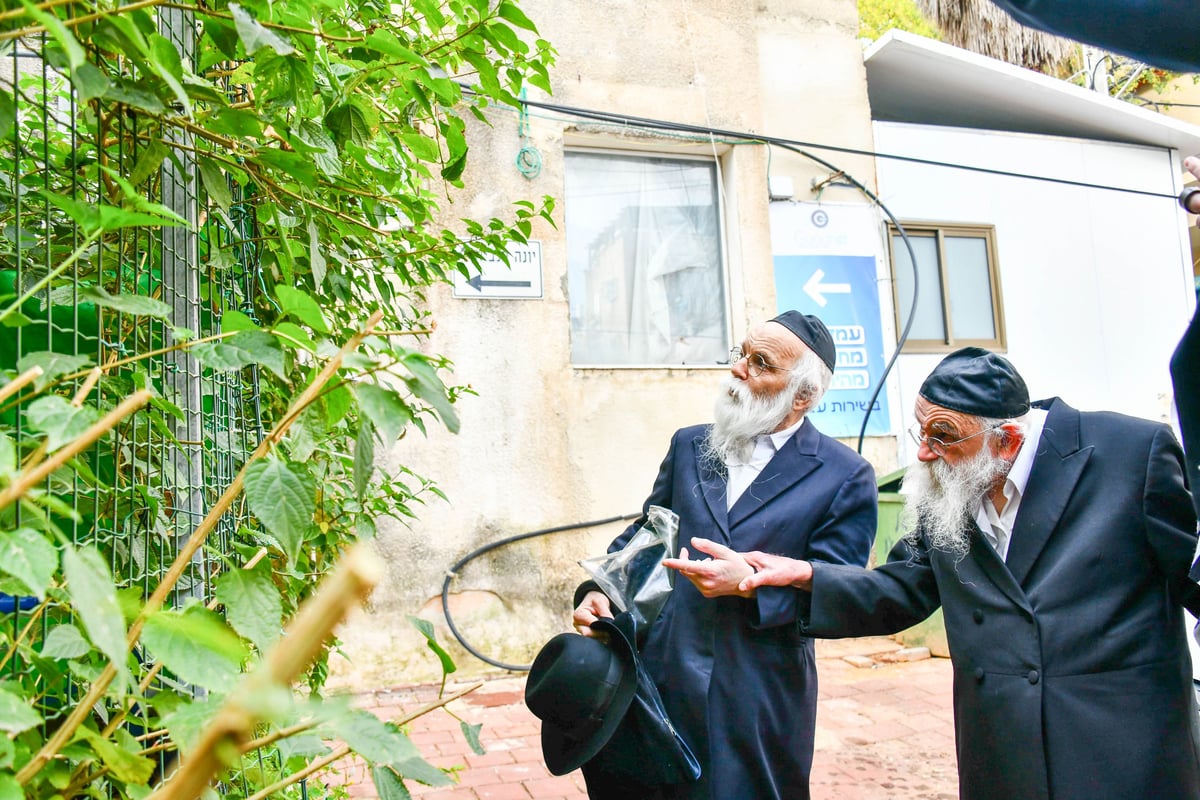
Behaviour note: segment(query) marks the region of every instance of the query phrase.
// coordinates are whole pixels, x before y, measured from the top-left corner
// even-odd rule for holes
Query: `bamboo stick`
[[[77,438],[65,446],[48,459],[22,474],[0,493],[0,510],[11,504],[32,487],[43,480],[67,461],[95,443],[99,438],[127,416],[135,412],[149,401],[152,393],[148,390],[140,390],[131,395]]]
[[[288,626],[283,638],[271,648],[263,662],[241,682],[203,733],[194,750],[183,759],[177,772],[150,795],[149,800],[191,800],[200,796],[208,786],[214,775],[241,752],[241,747],[252,738],[255,725],[261,721],[253,700],[281,687],[290,691],[292,683],[317,654],[336,626],[350,610],[365,600],[382,574],[382,566],[363,543],[346,552],[331,575],[323,581],[317,591],[301,608]]]

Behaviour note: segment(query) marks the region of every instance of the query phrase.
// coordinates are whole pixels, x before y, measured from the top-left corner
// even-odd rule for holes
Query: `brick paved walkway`
[[[951,705],[951,668],[948,660],[935,658],[895,663],[882,663],[877,655],[898,650],[900,646],[885,638],[817,642],[820,685],[812,785],[812,800],[955,800],[957,792]],[[413,721],[410,736],[424,756],[436,766],[456,769],[459,780],[454,786],[434,789],[407,781],[413,796],[428,800],[586,800],[581,773],[557,777],[548,773],[540,757],[539,722],[523,705],[524,676],[507,675],[487,680],[484,686],[451,704],[449,708],[467,722],[483,725],[480,738],[488,753],[482,756],[472,753],[462,737],[457,718],[439,710]],[[414,686],[359,694],[359,704],[385,719],[394,719],[436,698],[437,686]],[[346,783],[353,798],[376,800],[379,796],[360,762],[347,761],[331,779]],[[876,655],[873,663],[861,658]]]

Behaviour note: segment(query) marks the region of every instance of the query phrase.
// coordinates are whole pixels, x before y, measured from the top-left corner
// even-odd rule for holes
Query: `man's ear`
[[[1026,438],[1021,425],[1011,422],[1006,422],[997,429],[997,436],[993,441],[996,455],[1010,462],[1015,458]]]

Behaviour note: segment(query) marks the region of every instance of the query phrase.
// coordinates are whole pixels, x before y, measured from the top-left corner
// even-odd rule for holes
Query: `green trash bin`
[[[873,553],[875,565],[885,563],[892,548],[903,535],[901,520],[904,501],[899,489],[905,470],[901,469],[879,478],[877,482],[879,492],[877,533]],[[896,638],[907,647],[927,647],[933,656],[949,657],[942,610],[939,608],[926,620],[898,634]]]

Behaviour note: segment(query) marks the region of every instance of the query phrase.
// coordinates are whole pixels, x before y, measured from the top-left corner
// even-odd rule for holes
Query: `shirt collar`
[[[802,416],[801,419],[787,428],[767,434],[766,438],[770,439],[776,452],[780,451],[783,447],[794,435],[803,424],[805,419]]]
[[[1042,409],[1031,409],[1022,420],[1025,426],[1023,443],[1008,473],[1004,488],[1005,497],[1010,501],[1014,495],[1023,496],[1029,479],[1048,412]]]

